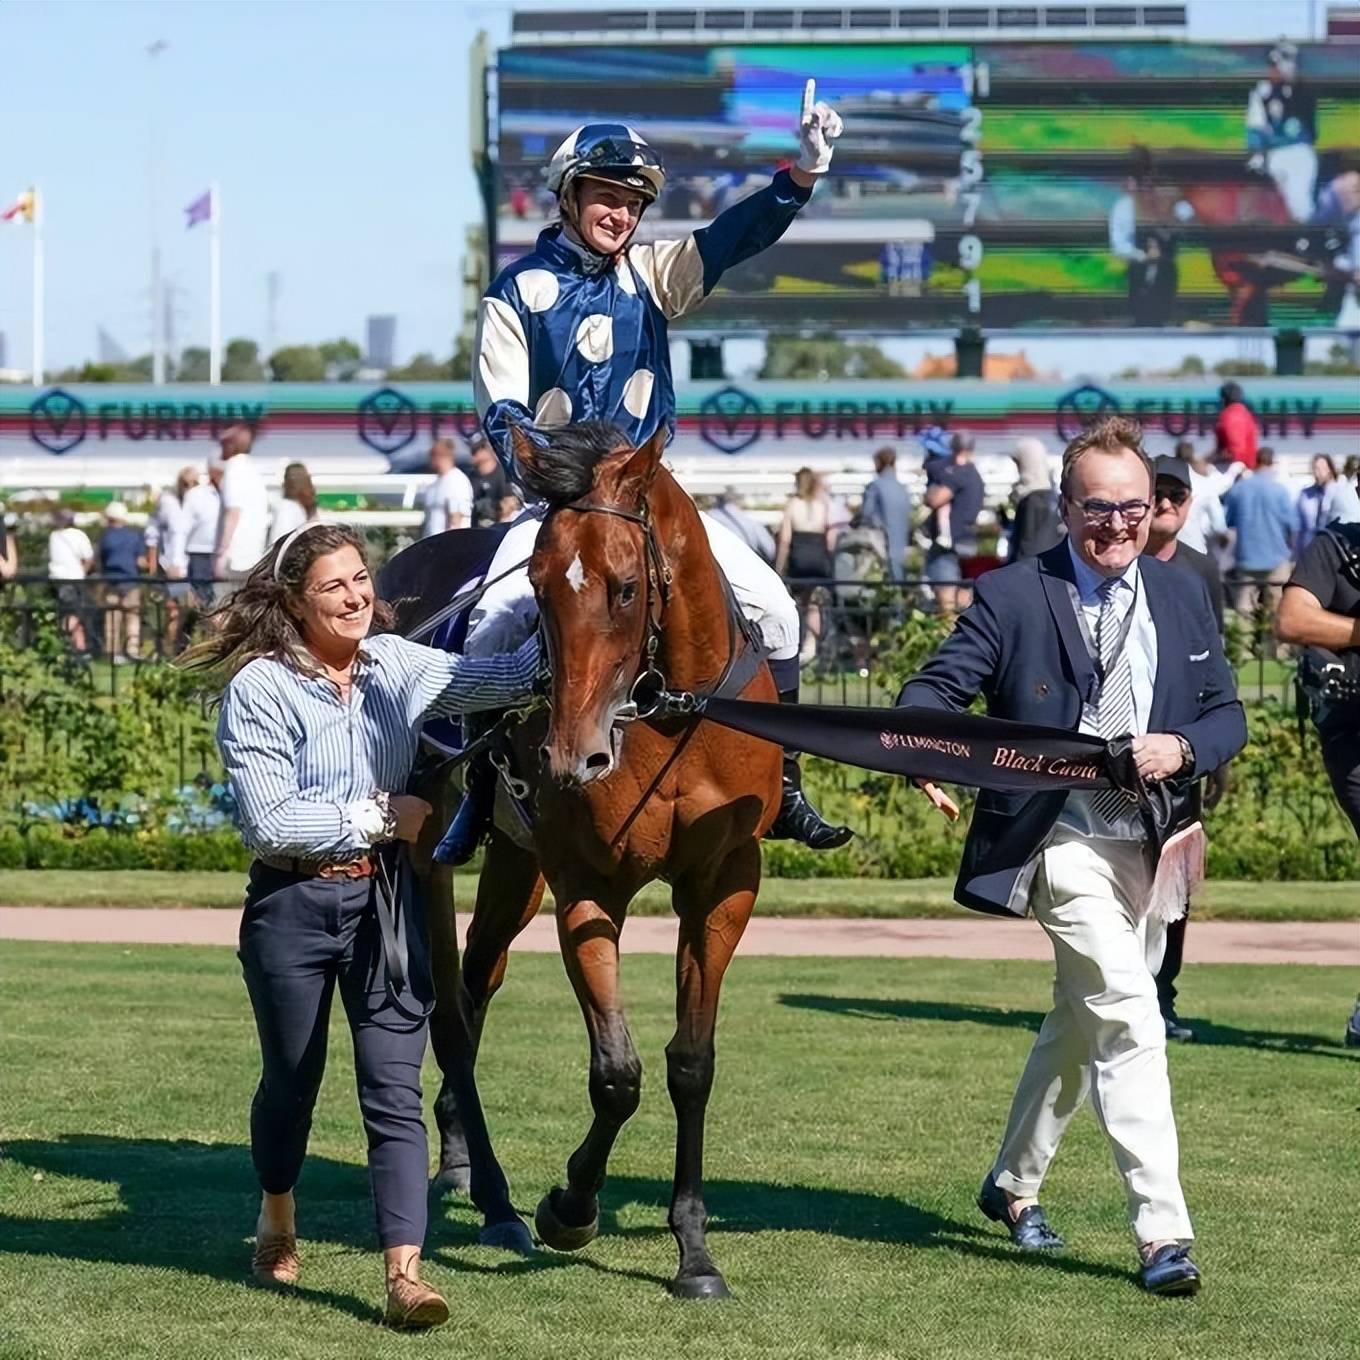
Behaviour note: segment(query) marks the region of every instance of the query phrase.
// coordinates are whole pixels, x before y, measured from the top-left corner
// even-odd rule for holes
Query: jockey
[[[660,426],[675,430],[675,400],[669,356],[668,323],[702,303],[724,272],[780,239],[829,165],[842,120],[827,104],[813,101],[814,82],[807,81],[799,127],[800,154],[796,165],[778,172],[770,185],[726,210],[708,226],[678,240],[631,244],[642,214],[660,195],[666,176],[659,157],[636,132],[622,124],[590,124],[575,130],[553,154],[546,178],[559,203],[560,220],[541,232],[533,251],[501,272],[482,301],[474,357],[475,396],[485,432],[510,475],[514,475],[511,435],[514,426],[548,427],[588,418],[613,422],[633,446],[643,445]],[[782,703],[798,701],[798,611],[779,577],[735,534],[703,515],[711,547],[743,611],[759,627]],[[472,615],[466,647],[468,655],[496,654],[519,645],[536,624],[536,604],[525,568],[489,586]],[[770,834],[824,849],[847,843],[852,831],[826,823],[803,795],[796,757],[786,754],[781,812]],[[494,780],[484,771],[469,770],[467,796],[437,856],[445,863],[464,863],[489,827]],[[491,581],[530,557],[541,520],[530,510],[508,530],[486,575]]]

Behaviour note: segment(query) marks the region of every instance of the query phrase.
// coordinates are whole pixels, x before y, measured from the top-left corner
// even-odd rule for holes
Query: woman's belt
[[[257,862],[276,870],[301,876],[352,880],[372,877],[375,871],[375,860],[367,854],[355,860],[339,862],[282,856],[262,856],[257,856]]]

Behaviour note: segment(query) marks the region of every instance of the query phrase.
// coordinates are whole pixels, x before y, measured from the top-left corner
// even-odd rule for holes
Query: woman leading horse
[[[813,81],[804,90],[798,163],[776,174],[771,184],[720,214],[712,224],[682,239],[633,245],[640,218],[664,187],[665,173],[657,154],[636,132],[622,124],[591,124],[578,129],[555,151],[547,179],[557,198],[561,219],[541,233],[534,250],[499,274],[482,302],[476,346],[475,394],[486,432],[508,472],[518,477],[512,438],[517,427],[548,429],[591,419],[615,425],[630,446],[642,447],[660,430],[668,440],[675,426],[675,401],[669,354],[668,323],[700,305],[726,271],[780,239],[829,166],[842,121],[827,104],[814,101]],[[709,546],[743,608],[762,634],[782,701],[797,701],[799,625],[797,609],[778,577],[736,535],[701,515]],[[532,511],[509,530],[488,572],[489,586],[472,617],[466,647],[468,655],[485,656],[511,650],[532,630],[536,607],[526,571],[511,570],[529,558],[541,521]],[[849,828],[829,826],[803,796],[796,759],[785,760],[781,812],[770,834],[826,850],[850,840]],[[474,764],[468,775],[468,794],[438,857],[453,865],[469,859],[489,826],[494,780],[486,766]]]

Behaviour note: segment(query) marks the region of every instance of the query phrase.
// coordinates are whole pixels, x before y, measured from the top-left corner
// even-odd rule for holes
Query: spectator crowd
[[[799,468],[792,493],[775,519],[752,511],[733,488],[704,502],[705,512],[777,568],[799,604],[803,622],[802,663],[821,656],[838,606],[857,607],[879,586],[913,594],[917,605],[949,618],[969,605],[973,579],[1005,561],[1037,556],[1064,536],[1055,475],[1057,456],[1035,435],[1016,439],[1012,453],[1016,476],[1007,501],[989,506],[971,433],[930,428],[920,436],[919,477],[905,470],[895,447],[883,446],[873,454],[873,475],[847,505],[811,467]],[[47,542],[47,577],[67,636],[76,653],[100,652],[119,665],[142,655],[149,632],[158,651],[181,651],[196,619],[236,586],[269,546],[319,514],[316,489],[304,463],[289,463],[273,497],[254,457],[252,430],[238,424],[223,432],[219,451],[203,466],[184,466],[172,486],[161,490],[143,529],[133,526],[125,503],[110,502],[94,539],[67,508],[56,510]],[[1226,383],[1212,443],[1201,447],[1183,438],[1163,464],[1155,515],[1176,513],[1178,544],[1214,564],[1217,600],[1232,607],[1266,648],[1284,587],[1308,547],[1328,524],[1360,522],[1359,459],[1319,453],[1311,460],[1309,482],[1298,493],[1281,477],[1273,449],[1259,443],[1255,420],[1236,383]],[[462,450],[450,438],[436,438],[427,458],[431,479],[420,491],[420,537],[512,521],[525,507],[488,442],[479,434]],[[15,536],[0,526],[0,582],[20,574]]]

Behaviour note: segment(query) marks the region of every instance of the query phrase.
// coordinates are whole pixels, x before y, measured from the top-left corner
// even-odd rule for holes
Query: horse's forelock
[[[594,487],[598,465],[611,455],[629,448],[626,438],[617,427],[608,422],[590,420],[539,432],[540,439],[535,440],[532,456],[519,459],[519,476],[527,491],[554,506],[566,505],[587,495]]]

